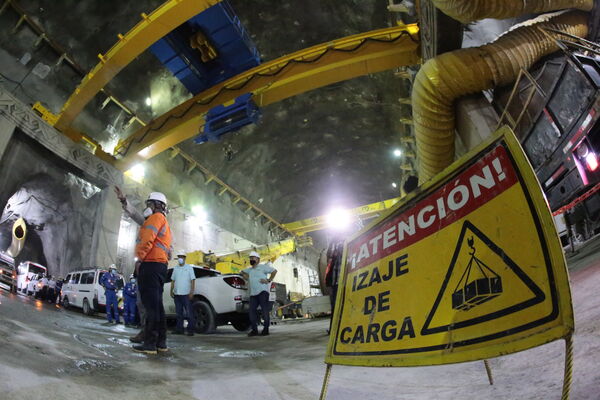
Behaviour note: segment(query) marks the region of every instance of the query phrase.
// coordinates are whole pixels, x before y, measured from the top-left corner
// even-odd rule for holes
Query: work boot
[[[158,352],[156,347],[152,347],[141,344],[142,345],[138,345],[132,346],[133,351],[134,351],[147,354],[151,354],[156,355],[157,353]]]
[[[247,336],[249,337],[258,336],[258,332],[257,330],[253,330],[249,332]]]
[[[140,331],[137,335],[130,337],[129,340],[134,343],[143,343],[144,333],[143,331]]]
[[[167,352],[169,350],[166,343],[166,339],[165,341],[161,342],[160,341],[157,345],[157,351],[160,352]]]
[[[264,328],[261,333],[260,335],[263,336],[268,336],[269,334],[269,330],[268,328]]]
[[[189,332],[186,333],[187,336],[194,336],[194,332],[189,331]]]

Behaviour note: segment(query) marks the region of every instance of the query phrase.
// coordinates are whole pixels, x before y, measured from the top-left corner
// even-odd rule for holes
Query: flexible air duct
[[[467,23],[485,18],[503,19],[520,16],[526,14],[537,14],[552,11],[572,8],[589,11],[593,8],[594,0],[432,0],[433,4],[439,9],[447,15],[463,23]]]
[[[460,49],[453,52],[443,54],[425,63],[415,78],[412,97],[413,116],[419,161],[419,181],[426,181],[452,163],[454,156],[455,123],[453,106],[454,100],[462,96],[511,83],[516,79],[521,68],[527,69],[540,58],[558,50],[555,41],[538,29],[544,27],[562,31],[582,37],[587,35],[587,13],[579,11],[569,11],[556,15],[539,17],[511,30],[492,43],[476,48]]]
[[[12,234],[12,241],[10,246],[7,251],[8,254],[14,258],[17,257],[23,248],[25,242],[27,230],[25,222],[23,218],[19,218],[13,223]]]

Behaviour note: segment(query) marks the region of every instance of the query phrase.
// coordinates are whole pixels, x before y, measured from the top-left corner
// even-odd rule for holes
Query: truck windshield
[[[38,266],[33,264],[29,264],[29,272],[35,274],[42,274],[46,273],[46,268]]]

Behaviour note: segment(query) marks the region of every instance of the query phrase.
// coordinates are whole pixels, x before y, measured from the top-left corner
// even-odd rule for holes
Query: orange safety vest
[[[164,214],[157,212],[146,219],[139,231],[135,249],[136,257],[142,262],[151,262],[168,263],[169,257],[169,250],[171,246],[172,236],[168,222]]]

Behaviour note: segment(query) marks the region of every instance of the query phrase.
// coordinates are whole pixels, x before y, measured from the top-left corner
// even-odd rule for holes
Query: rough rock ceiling
[[[331,204],[354,206],[394,197],[399,193],[390,184],[401,181],[400,160],[392,158],[392,149],[399,144],[401,125],[398,118],[408,115],[409,109],[396,100],[409,92],[406,82],[386,72],[325,87],[264,108],[261,123],[229,135],[222,143],[195,145],[190,140],[181,146],[225,181],[283,222],[319,215]],[[360,1],[356,0],[254,1],[231,0],[231,4],[256,43],[264,61],[316,44],[340,37],[389,26],[390,18],[385,0]],[[50,2],[38,0],[19,4],[44,28],[54,40],[64,46],[86,71],[97,63],[97,54],[105,52],[114,44],[118,33],[127,32],[139,19],[140,13],[154,10],[162,1],[146,0],[135,2]],[[180,83],[147,51],[115,78],[108,87],[117,97],[146,120],[156,117],[190,96]],[[34,48],[35,35],[25,29],[9,33],[17,19],[14,14],[0,15],[0,58],[6,66],[4,73],[17,82],[39,61],[50,65],[57,57],[41,47]],[[31,73],[16,91],[23,97],[42,101],[53,111],[57,112],[81,78],[71,70],[64,66],[53,68],[44,80]],[[104,145],[110,147],[121,137],[126,137],[135,127],[126,128],[127,115],[114,105],[100,110],[104,97],[100,95],[87,106],[84,114],[76,122],[76,126],[87,132]],[[17,61],[28,51],[33,59],[24,66]],[[235,151],[231,160],[226,159],[224,149],[228,145]],[[153,163],[167,162],[167,157],[159,156]],[[149,95],[154,101],[150,107],[144,103]]]

